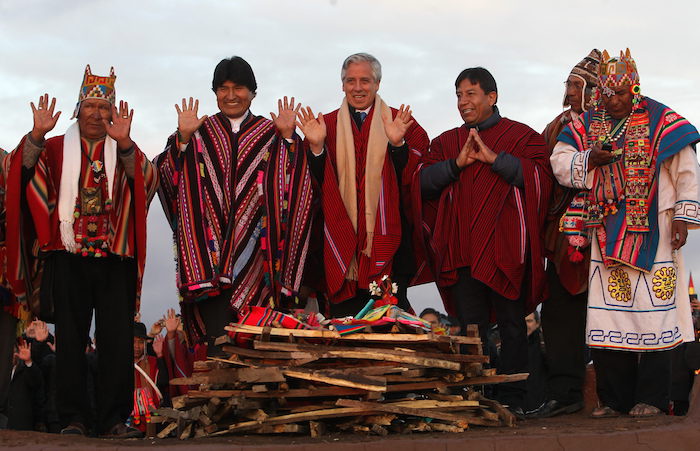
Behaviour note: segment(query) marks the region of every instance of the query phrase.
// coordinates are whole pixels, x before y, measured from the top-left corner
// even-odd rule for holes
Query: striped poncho
[[[304,152],[298,152],[300,141],[297,135],[290,144],[278,134],[272,121],[263,117],[249,114],[243,122],[238,133],[233,133],[230,121],[222,112],[206,119],[183,151],[176,133],[169,138],[165,151],[154,160],[161,178],[159,197],[174,235],[177,269],[177,287],[184,302],[196,301],[216,295],[225,289],[232,289],[231,307],[240,311],[272,300],[276,304],[281,294],[290,294],[300,287],[309,240],[312,193],[311,181]]]
[[[17,298],[22,302],[26,302],[32,312],[37,316],[39,311],[39,284],[42,268],[39,251],[58,251],[65,250],[61,240],[57,202],[61,181],[64,145],[64,135],[46,139],[45,147],[32,171],[24,171],[22,159],[26,136],[5,161],[7,176],[7,277]],[[146,258],[146,221],[148,206],[157,189],[158,179],[153,166],[140,149],[134,144],[135,171],[133,179],[129,179],[121,162],[117,161],[112,184],[113,199],[109,217],[108,251],[114,255],[137,259],[137,272],[136,312],[140,305],[141,282]]]

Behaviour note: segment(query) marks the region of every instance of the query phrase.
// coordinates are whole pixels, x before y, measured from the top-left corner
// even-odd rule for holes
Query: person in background
[[[560,230],[560,220],[578,191],[555,182],[545,227],[545,248],[547,256],[547,278],[550,296],[542,306],[542,318],[548,370],[547,379],[547,400],[538,411],[538,416],[545,418],[567,413],[573,413],[583,409],[583,386],[587,361],[585,340],[586,308],[590,248],[572,250],[566,233]],[[565,92],[563,106],[568,108],[547,125],[543,132],[550,155],[563,128],[591,107],[593,95],[598,85],[598,71],[601,55],[599,49],[594,49],[572,69],[565,83]]]

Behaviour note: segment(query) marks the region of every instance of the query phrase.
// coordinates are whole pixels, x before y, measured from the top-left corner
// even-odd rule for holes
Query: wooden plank
[[[363,333],[351,334],[342,336],[337,331],[325,330],[292,329],[280,328],[267,328],[233,323],[229,326],[225,326],[225,330],[232,332],[263,335],[263,331],[269,332],[270,336],[317,338],[334,339],[346,341],[365,341],[388,342],[439,343],[474,344],[481,344],[481,338],[457,336],[446,336],[430,334],[389,334]],[[221,344],[230,343],[226,335],[217,339],[217,344]]]
[[[295,350],[309,353],[320,358],[344,358],[366,360],[390,361],[415,365],[424,367],[448,369],[448,370],[459,371],[461,367],[460,363],[432,357],[417,356],[413,353],[383,349],[361,347],[353,348],[334,346],[314,346],[285,343],[261,342],[256,341],[253,346],[257,349],[268,350],[285,350],[290,351]]]
[[[188,396],[193,399],[203,398],[220,397],[224,398],[236,396],[243,396],[247,398],[278,398],[283,397],[292,398],[325,397],[359,395],[365,394],[366,390],[341,387],[316,387],[318,388],[300,389],[291,389],[287,391],[280,391],[276,390],[265,393],[257,393],[250,390],[210,390],[204,391],[194,390],[190,390],[186,396]]]
[[[224,352],[236,355],[260,359],[276,359],[280,360],[303,359],[311,358],[313,356],[306,352],[301,352],[297,351],[293,352],[286,351],[274,352],[264,352],[259,350],[244,348],[228,345],[224,345],[222,348]]]
[[[173,423],[168,424],[165,428],[156,435],[157,438],[162,439],[168,437],[171,433],[173,431],[177,428],[177,422],[173,422]]]
[[[379,413],[377,412],[369,412],[365,409],[359,408],[332,408],[315,411],[271,417],[267,418],[262,424],[256,421],[250,421],[237,423],[230,425],[227,429],[210,435],[223,435],[227,433],[254,429],[261,426],[268,425],[291,423],[315,420],[326,418],[333,418],[357,415],[371,413]]]
[[[410,391],[423,390],[443,388],[460,386],[481,385],[504,383],[526,380],[529,373],[517,373],[519,374],[500,375],[485,377],[479,377],[467,378],[459,382],[429,382],[409,383],[395,384],[387,386],[387,392],[393,392]]]
[[[515,427],[517,418],[506,408],[502,405],[496,401],[486,398],[482,395],[479,395],[479,402],[484,405],[487,406],[495,411],[503,422],[503,424],[509,427]]]
[[[189,377],[184,377],[172,379],[169,383],[176,385],[222,384],[240,382],[252,383],[267,382],[282,382],[286,381],[281,371],[278,367],[265,367],[261,368],[235,368],[210,370],[210,372],[196,373]]]
[[[309,370],[303,368],[287,369],[283,371],[284,376],[307,380],[326,383],[327,384],[373,391],[386,391],[386,379],[379,376],[366,376],[361,374],[357,374],[327,370]]]
[[[446,408],[454,408],[461,407],[459,408],[472,407],[477,408],[480,406],[479,401],[464,400],[456,401],[443,401],[431,400],[417,400],[403,401],[387,403],[394,406],[419,408],[423,409]]]
[[[339,399],[335,404],[342,407],[350,407],[364,409],[368,411],[375,411],[394,413],[398,414],[438,419],[453,422],[458,424],[463,423],[467,423],[468,419],[466,417],[456,414],[444,412],[437,410],[397,406],[392,403],[383,403],[369,402],[347,399]]]

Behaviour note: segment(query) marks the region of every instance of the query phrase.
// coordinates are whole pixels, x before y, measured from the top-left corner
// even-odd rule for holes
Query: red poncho
[[[542,239],[543,227],[552,185],[552,172],[542,136],[523,124],[504,118],[493,126],[479,132],[482,142],[496,153],[505,152],[517,157],[521,163],[525,189],[516,188],[493,171],[489,165],[476,161],[461,172],[459,180],[445,187],[439,199],[421,202],[417,197],[418,190],[414,190],[414,206],[421,205],[422,209],[415,208],[416,220],[424,224],[421,231],[426,247],[426,252],[448,313],[455,314],[455,309],[447,288],[457,282],[457,269],[470,266],[472,276],[506,298],[517,299],[524,295],[529,313],[542,300],[545,287],[544,258]],[[422,169],[438,162],[457,157],[469,134],[469,129],[464,125],[445,132],[432,141],[430,148],[422,163]],[[420,177],[420,167],[414,176]]]
[[[324,258],[325,276],[329,298],[333,302],[341,302],[354,296],[358,288],[367,289],[370,283],[385,274],[391,274],[392,261],[401,241],[401,221],[399,210],[401,203],[400,188],[390,154],[387,152],[381,174],[381,192],[377,208],[375,229],[369,258],[361,250],[365,248],[368,234],[363,220],[357,220],[357,231],[355,231],[340,194],[336,162],[336,142],[338,109],[324,116],[327,132],[325,144],[328,154],[326,158],[322,188],[322,206],[324,218]],[[351,121],[356,156],[357,218],[365,218],[365,167],[370,127],[364,126],[360,129]],[[415,121],[407,131],[404,138],[408,147],[408,163],[402,173],[402,182],[409,182],[421,155],[428,147],[428,135]],[[345,279],[353,257],[357,257],[357,281]],[[371,123],[376,108],[372,108],[364,122],[367,126]],[[398,110],[391,108],[393,118]]]

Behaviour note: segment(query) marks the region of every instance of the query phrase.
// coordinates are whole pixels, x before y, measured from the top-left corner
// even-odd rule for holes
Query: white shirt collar
[[[234,133],[238,133],[240,129],[240,127],[243,121],[249,116],[251,110],[247,110],[243,115],[237,118],[229,118],[230,122],[231,122],[232,130]]]

